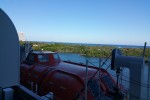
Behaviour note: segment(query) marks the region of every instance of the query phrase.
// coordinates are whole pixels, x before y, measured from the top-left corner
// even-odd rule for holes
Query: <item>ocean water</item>
[[[61,42],[45,42],[39,41],[41,42],[37,41],[29,41],[32,42],[36,42],[43,43],[52,44],[59,43],[71,45],[78,45],[91,46],[112,46],[118,48],[144,48],[144,43],[143,46],[135,45],[126,45],[112,44],[95,44],[81,43],[75,43]],[[150,48],[150,46],[147,46],[147,48]]]
[[[65,44],[78,45],[91,46],[110,46],[118,48],[144,48],[144,46],[132,45],[121,45],[107,44],[93,44],[79,43],[63,43]],[[147,46],[147,48],[150,48],[150,46]]]
[[[63,61],[70,61],[74,62],[87,64],[86,63],[86,59],[90,62],[89,65],[97,66],[98,68],[99,64],[99,58],[93,57],[87,57],[89,58],[79,55],[81,54],[69,53],[59,53],[60,57]],[[144,75],[142,85],[141,83],[142,89],[142,95],[141,100],[147,100],[147,90],[148,90],[147,86],[148,70],[148,66],[149,65],[145,64],[144,69]],[[130,78],[129,71],[130,73],[129,69],[125,68],[124,68],[120,76],[119,81],[122,85],[124,85],[128,90],[129,86],[129,76]],[[112,71],[110,67],[107,69],[108,65],[110,65],[111,61],[111,59],[107,59],[109,60],[104,64],[105,65],[101,67],[108,70],[107,71],[112,75],[115,80],[116,78],[116,73],[113,69]],[[107,58],[101,58],[100,63],[102,64],[106,59]],[[148,100],[150,100],[149,98]]]

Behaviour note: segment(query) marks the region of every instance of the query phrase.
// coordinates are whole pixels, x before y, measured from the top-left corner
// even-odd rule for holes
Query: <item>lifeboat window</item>
[[[112,80],[109,76],[104,76],[102,79],[104,83],[108,88],[112,89],[116,86],[115,85]]]
[[[57,54],[53,54],[54,59],[56,60],[60,60],[59,55]]]
[[[47,55],[38,55],[38,60],[41,62],[49,62],[49,56]]]

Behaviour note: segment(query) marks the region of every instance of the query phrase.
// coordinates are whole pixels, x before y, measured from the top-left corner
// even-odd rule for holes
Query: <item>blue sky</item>
[[[7,13],[14,23],[18,32],[25,32],[27,40],[32,41],[66,42],[79,43],[85,43],[108,44],[118,44],[139,45],[143,45],[146,41],[150,46],[150,0],[0,0],[0,7]]]

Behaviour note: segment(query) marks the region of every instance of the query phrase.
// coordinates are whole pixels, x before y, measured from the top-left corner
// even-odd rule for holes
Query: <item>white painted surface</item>
[[[117,67],[121,67],[128,68],[130,71],[130,77],[129,82],[130,80],[129,87],[129,96],[130,94],[129,100],[141,100],[142,94],[142,90],[143,90],[141,86],[138,85],[141,83],[143,82],[144,74],[143,76],[144,72],[144,63],[145,65],[143,57],[136,57],[128,56],[116,55],[115,60],[115,66]],[[138,84],[135,84],[130,82],[133,80],[137,82],[135,83],[140,83]]]
[[[0,11],[0,87],[4,88],[17,85],[19,84],[19,82],[20,78],[19,80],[20,74],[19,76],[20,71],[19,67],[20,63],[20,59],[19,54],[20,56],[20,50],[19,41],[16,29],[15,28],[15,27],[10,19],[4,12],[4,10],[3,12],[1,8]]]
[[[13,98],[14,90],[11,88],[6,88],[4,89],[3,90],[4,100],[13,100]]]

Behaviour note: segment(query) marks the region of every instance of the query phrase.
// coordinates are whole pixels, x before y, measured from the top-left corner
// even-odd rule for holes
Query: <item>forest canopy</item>
[[[66,53],[78,53],[84,56],[95,57],[100,57],[104,58],[109,56],[114,48],[118,48],[117,47],[113,46],[90,46],[75,44],[77,45],[73,44],[57,43],[48,43],[34,42],[30,42],[30,45],[31,43],[33,49],[35,50],[39,50],[43,49],[45,51],[61,52]],[[119,48],[122,51],[123,55],[128,56],[142,56],[143,52],[143,48]],[[149,55],[150,57],[150,48],[148,48],[147,47],[145,56],[147,59]],[[24,42],[20,42],[21,45],[24,45]]]

